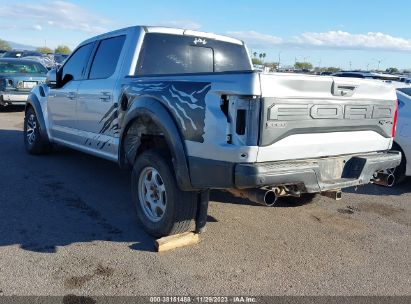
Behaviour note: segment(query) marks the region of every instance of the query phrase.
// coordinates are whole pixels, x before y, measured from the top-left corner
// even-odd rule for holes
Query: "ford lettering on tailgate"
[[[314,119],[349,119],[353,120],[362,119],[371,119],[390,118],[393,116],[394,106],[376,105],[357,105],[351,104],[347,105],[329,104],[273,104],[268,110],[268,121],[278,120],[281,121],[307,120]]]

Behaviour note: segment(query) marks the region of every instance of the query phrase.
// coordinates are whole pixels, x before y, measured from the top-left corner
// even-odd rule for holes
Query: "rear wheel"
[[[171,164],[168,157],[155,150],[148,150],[139,155],[133,167],[132,176],[132,193],[134,202],[139,220],[146,231],[156,237],[160,237],[184,232],[189,230],[191,222],[195,217],[197,202],[197,193],[182,191],[178,187]]]
[[[50,152],[51,148],[51,145],[47,138],[44,138],[41,133],[40,126],[35,112],[33,108],[29,107],[26,112],[24,122],[24,141],[26,149],[30,154],[42,154]]]

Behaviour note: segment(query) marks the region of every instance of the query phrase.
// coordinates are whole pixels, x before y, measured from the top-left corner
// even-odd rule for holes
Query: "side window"
[[[82,75],[83,71],[86,67],[87,63],[93,47],[93,42],[83,46],[76,50],[74,54],[70,57],[64,65],[59,71],[61,74],[62,85],[63,85],[72,80],[78,80],[82,79]]]
[[[103,40],[100,43],[94,58],[89,75],[89,79],[102,79],[109,78],[115,71],[126,36],[125,35],[116,37]]]

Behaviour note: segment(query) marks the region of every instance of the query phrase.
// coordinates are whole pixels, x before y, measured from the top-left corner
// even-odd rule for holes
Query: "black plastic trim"
[[[207,188],[219,189],[234,188],[234,170],[235,164],[233,163],[221,161],[207,159],[195,157],[189,157],[189,164],[191,180],[193,186],[200,189]]]
[[[184,73],[164,74],[155,74],[135,75],[128,75],[124,77],[126,78],[135,78],[156,77],[162,77],[183,76],[201,76],[214,75],[235,74],[253,74],[258,73],[258,71],[250,70],[241,70],[239,71],[233,71],[213,72],[209,72],[189,73]]]
[[[315,193],[328,190],[338,189],[365,184],[369,183],[373,177],[373,174],[378,171],[397,167],[401,160],[401,152],[390,151],[388,152],[373,153],[354,155],[344,155],[333,158],[345,161],[345,166],[340,178],[330,180],[326,180],[326,169],[322,167],[321,162],[330,158],[324,158],[258,163],[234,163],[193,157],[189,157],[189,165],[192,184],[194,188],[199,189],[259,188],[267,186],[274,186],[288,184],[295,184],[302,185],[307,193]]]
[[[359,155],[348,155],[337,157],[344,160],[346,164],[341,177],[333,180],[325,180],[323,177],[324,173],[320,163],[323,159],[315,159],[288,161],[272,162],[253,164],[237,164],[235,168],[235,184],[237,188],[254,188],[277,185],[288,184],[303,184],[307,192],[314,193],[329,190],[337,189],[369,183],[375,172],[397,167],[400,163],[401,159],[401,152],[390,151],[388,152],[363,154]]]
[[[46,126],[42,110],[40,103],[36,95],[32,93],[30,93],[26,103],[25,110],[26,112],[28,105],[32,106],[36,114],[37,119],[40,125],[40,132],[42,137],[48,140],[49,140],[49,138],[47,132]]]
[[[121,124],[119,159],[120,166],[124,167],[126,164],[124,157],[123,141],[129,127],[134,120],[139,117],[148,117],[160,128],[171,151],[172,155],[172,160],[176,176],[177,183],[182,190],[186,191],[193,190],[191,183],[186,155],[185,147],[183,143],[182,137],[171,115],[160,102],[154,99],[142,97],[138,99],[138,102],[133,102],[125,114]]]

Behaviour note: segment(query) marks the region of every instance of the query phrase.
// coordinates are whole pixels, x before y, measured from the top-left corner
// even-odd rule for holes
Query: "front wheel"
[[[24,120],[24,141],[26,149],[30,154],[44,154],[50,152],[51,148],[51,145],[47,138],[43,137],[40,131],[40,125],[37,118],[36,114],[33,108],[29,107],[26,112]]]
[[[197,193],[182,191],[178,187],[169,158],[154,150],[148,150],[139,155],[133,167],[132,176],[132,194],[134,203],[140,223],[148,233],[156,237],[160,237],[185,232],[189,230],[191,222],[195,216],[197,204]]]

